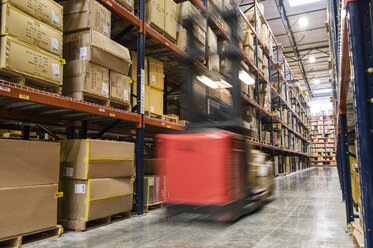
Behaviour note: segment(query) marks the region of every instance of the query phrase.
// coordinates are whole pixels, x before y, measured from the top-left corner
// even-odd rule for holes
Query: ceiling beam
[[[310,45],[314,45],[319,43],[323,43],[327,42],[329,45],[329,41],[328,40],[324,40],[322,41],[317,41],[309,43],[298,44],[298,47]],[[293,47],[290,46],[284,46],[284,49],[291,48]]]
[[[293,34],[295,34],[307,32],[318,30],[323,29],[325,29],[325,26],[321,26],[323,27],[318,27],[304,30],[298,31],[293,32]],[[275,36],[285,36],[289,34],[285,33],[283,34],[275,34]]]
[[[324,11],[328,10],[325,8],[321,8],[323,9],[318,9],[304,12],[293,14],[292,15],[288,15],[288,18],[296,16],[301,15],[312,13]],[[276,20],[280,20],[281,18],[282,17],[277,17],[275,18],[267,19],[267,22]]]
[[[293,49],[293,51],[296,57],[296,60],[298,60],[298,64],[301,70],[303,78],[307,87],[308,88],[310,97],[312,98],[312,91],[308,81],[304,67],[302,61],[300,60],[300,56],[297,47],[296,41],[294,35],[292,31],[291,26],[287,17],[285,8],[283,2],[285,0],[275,0],[275,3],[278,9],[284,27],[286,31],[291,45]]]

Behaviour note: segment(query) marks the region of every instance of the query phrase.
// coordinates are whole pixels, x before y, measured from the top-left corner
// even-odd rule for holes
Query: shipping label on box
[[[69,33],[83,30],[91,28],[110,38],[111,30],[111,12],[102,5],[95,0],[71,0],[67,1],[61,2],[64,8],[64,32]]]
[[[32,45],[38,46],[38,47],[43,49],[56,55],[62,56],[62,32],[55,29],[48,25],[43,23],[36,19],[28,15],[16,8],[8,4],[3,4],[1,7],[2,16],[1,17],[1,35],[9,35],[15,37]]]
[[[0,63],[1,68],[9,70],[15,72],[20,73],[33,79],[37,79],[45,81],[58,85],[62,85],[63,66],[60,63],[60,59],[56,56],[41,49],[30,45],[15,38],[8,36],[3,36],[1,39],[1,65]]]
[[[37,0],[2,0],[2,3],[8,3],[18,8],[37,19],[42,21],[61,31],[63,30],[63,7],[57,3],[53,0],[35,1]]]

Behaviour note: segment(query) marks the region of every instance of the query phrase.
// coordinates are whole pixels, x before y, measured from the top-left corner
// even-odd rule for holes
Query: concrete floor
[[[209,223],[202,223],[190,222],[184,223],[167,221],[163,217],[163,210],[155,211],[142,217],[135,217],[111,225],[86,232],[67,232],[60,238],[40,243],[29,247],[33,248],[48,247],[85,248],[92,247],[106,247],[114,248],[118,247],[165,248],[226,248],[235,247],[239,248],[248,247],[263,248],[267,247],[296,248],[335,248],[354,247],[349,235],[345,231],[345,212],[344,205],[341,200],[337,171],[335,168],[315,168],[276,179],[276,187],[275,200],[256,213],[245,217],[233,224],[228,225]]]

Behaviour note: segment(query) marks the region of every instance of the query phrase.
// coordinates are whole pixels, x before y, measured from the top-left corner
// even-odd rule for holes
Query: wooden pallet
[[[131,211],[127,211],[127,212],[120,213],[102,218],[97,219],[95,220],[85,221],[81,220],[77,220],[59,219],[58,222],[60,224],[66,229],[68,229],[78,231],[85,231],[94,229],[103,226],[117,222],[131,217]]]
[[[352,235],[353,242],[356,247],[359,248],[364,248],[364,237],[363,230],[359,222],[359,220],[358,220],[354,222],[351,222],[348,226],[349,233]]]
[[[61,95],[62,93],[62,85],[58,85],[57,83],[54,83],[34,78],[27,76],[14,72],[9,71],[4,69],[0,69],[0,80],[6,81],[10,83],[18,84],[19,85],[28,87],[53,93]]]
[[[179,120],[178,123],[182,125],[186,125],[190,123],[189,121],[183,120]]]
[[[114,99],[110,99],[108,102],[109,105],[108,106],[115,108],[121,109],[126,111],[130,111],[131,113],[131,107],[132,107],[129,101],[125,102],[127,101],[119,101]]]
[[[164,204],[163,200],[162,202],[159,202],[147,205],[148,206],[144,206],[144,213],[147,213],[158,209],[163,208]]]
[[[145,22],[152,28],[159,33],[169,40],[171,42],[174,44],[176,44],[176,39],[167,34],[164,30],[160,28],[153,23],[149,21]]]
[[[63,230],[62,226],[58,225],[55,227],[49,228],[32,232],[3,239],[0,240],[0,247],[14,248],[18,248],[29,245],[48,240],[54,238],[60,237],[63,232]]]
[[[169,115],[164,115],[153,113],[154,112],[145,111],[145,115],[159,119],[162,119],[160,120],[176,123],[178,123],[179,119],[178,117],[174,117]]]

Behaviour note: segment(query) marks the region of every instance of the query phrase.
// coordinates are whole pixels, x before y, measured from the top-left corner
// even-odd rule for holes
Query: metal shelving
[[[144,143],[145,138],[168,129],[183,130],[185,126],[149,117],[144,115],[144,108],[142,99],[143,91],[144,76],[141,72],[144,68],[144,62],[146,46],[146,38],[156,42],[180,59],[186,58],[188,54],[145,22],[145,0],[138,0],[137,16],[129,11],[113,0],[97,0],[119,17],[125,20],[137,30],[131,34],[136,36],[137,42],[137,82],[143,82],[137,84],[137,113],[130,112],[87,102],[77,100],[67,97],[6,82],[0,81],[0,103],[2,107],[0,114],[1,119],[14,122],[2,122],[2,125],[11,125],[18,126],[21,121],[25,125],[33,124],[44,125],[48,128],[58,127],[64,129],[68,137],[72,138],[76,137],[83,138],[94,137],[110,133],[125,135],[136,136],[136,213],[139,215],[143,214],[143,173]],[[310,144],[309,133],[308,114],[309,108],[302,94],[298,96],[296,91],[300,91],[297,87],[293,74],[272,32],[270,35],[275,44],[276,56],[282,60],[276,62],[257,35],[256,28],[252,26],[236,2],[232,0],[237,9],[255,38],[255,45],[262,48],[270,66],[278,64],[283,68],[284,73],[276,66],[274,75],[278,84],[282,83],[285,89],[289,89],[288,101],[279,94],[270,80],[266,79],[258,66],[258,62],[251,59],[241,50],[242,60],[255,72],[257,85],[261,81],[267,84],[270,88],[272,104],[276,98],[280,105],[291,112],[291,123],[287,124],[275,116],[268,110],[259,105],[259,98],[254,100],[242,95],[244,101],[257,109],[261,115],[270,117],[271,123],[279,123],[290,132],[294,134],[293,143],[295,147],[295,136],[303,141],[303,152],[295,151],[294,147],[286,148],[275,146],[272,137],[270,145],[260,142],[248,141],[254,145],[275,152],[296,156],[301,156],[309,167],[310,155],[307,148]],[[190,0],[208,19],[209,24],[219,36],[229,40],[228,34],[213,15],[209,14],[209,10],[198,0]],[[204,73],[209,73],[208,67],[196,60],[195,65]],[[264,24],[269,26],[260,10],[259,16]],[[258,9],[256,0],[251,3]],[[271,134],[273,138],[273,129]]]

